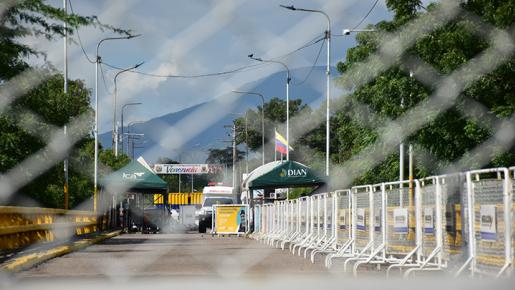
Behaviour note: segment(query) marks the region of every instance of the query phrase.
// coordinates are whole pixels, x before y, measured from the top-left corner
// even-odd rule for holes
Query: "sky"
[[[251,53],[264,59],[277,57],[294,50],[322,34],[326,27],[324,15],[281,9],[278,4],[293,5],[297,7],[323,10],[331,17],[332,34],[341,34],[342,29],[357,26],[375,1],[371,0],[266,1],[232,0],[209,1],[205,0],[177,1],[164,0],[142,1],[133,0],[85,1],[71,0],[74,12],[83,15],[96,15],[101,22],[131,31],[142,36],[129,40],[106,41],[101,45],[99,54],[104,62],[120,67],[130,67],[141,62],[145,62],[138,70],[150,73],[192,75],[224,71],[256,63],[246,56]],[[119,123],[120,108],[124,103],[142,101],[143,105],[126,108],[125,122],[144,121],[169,113],[179,111],[203,102],[219,98],[234,90],[243,89],[247,85],[283,69],[277,65],[267,65],[235,74],[217,77],[186,79],[157,78],[131,73],[121,74],[118,78],[117,118]],[[99,133],[111,130],[113,125],[113,99],[114,77],[117,71],[103,66],[105,83],[99,72]],[[95,96],[95,65],[88,62],[77,43],[70,43],[68,50],[68,64],[69,78],[84,80]],[[26,38],[21,41],[47,53],[47,59],[60,71],[63,66],[63,42]],[[115,35],[108,31],[102,31],[93,27],[85,27],[78,31],[87,54],[93,60],[97,44],[101,39]],[[292,69],[312,66],[320,46],[315,45],[281,59]],[[332,44],[331,62],[333,66],[345,57],[345,51],[356,43],[353,35],[342,37],[333,37]],[[387,11],[384,1],[380,1],[360,27],[386,19],[391,19],[391,14]],[[317,64],[324,65],[326,61],[325,47]],[[54,0],[48,2],[55,6],[63,6],[62,1]],[[320,93],[322,98],[325,88],[321,86]],[[77,42],[77,33],[71,37]],[[294,80],[304,77],[293,75]],[[284,97],[281,90],[277,97]]]

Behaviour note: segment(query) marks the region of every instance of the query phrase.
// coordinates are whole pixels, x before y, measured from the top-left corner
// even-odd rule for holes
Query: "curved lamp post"
[[[274,60],[265,60],[260,58],[256,58],[253,54],[249,54],[248,57],[254,60],[262,62],[275,63],[282,65],[286,70],[287,71],[286,88],[286,139],[288,144],[287,145],[287,150],[286,159],[289,160],[289,149],[290,145],[289,140],[289,87],[291,79],[290,75],[290,71],[287,65],[284,63],[280,61]]]
[[[233,90],[232,92],[240,94],[253,95],[259,96],[261,99],[262,105],[261,120],[261,124],[262,144],[262,165],[264,165],[265,161],[265,149],[264,144],[265,146],[264,127],[264,97],[262,94],[255,92],[237,91]]]
[[[114,97],[113,124],[113,137],[114,149],[115,157],[119,156],[118,155],[118,140],[119,138],[118,127],[116,123],[117,121],[117,79],[119,75],[123,73],[137,68],[143,64],[143,62],[141,62],[129,68],[125,69],[122,70],[117,73],[114,78]]]
[[[102,39],[98,42],[96,49],[95,68],[95,115],[94,138],[95,139],[94,146],[94,178],[93,207],[93,211],[96,212],[97,210],[97,199],[98,177],[98,69],[101,62],[101,58],[99,55],[99,50],[102,43],[106,41],[114,40],[118,40],[131,39],[141,35],[129,35],[124,37],[110,37]]]
[[[331,22],[330,18],[327,13],[320,10],[311,9],[297,8],[292,5],[290,6],[280,5],[280,7],[290,10],[295,11],[308,12],[321,14],[325,16],[327,21],[327,29],[325,32],[325,37],[327,40],[327,52],[326,75],[327,76],[326,83],[326,143],[326,176],[329,176],[329,170],[330,148],[330,62],[331,52],[330,48],[331,38]]]

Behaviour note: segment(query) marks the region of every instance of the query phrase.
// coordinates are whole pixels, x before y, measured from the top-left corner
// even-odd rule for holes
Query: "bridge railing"
[[[29,246],[38,243],[52,242],[58,240],[70,239],[72,237],[95,232],[99,230],[106,229],[108,225],[108,220],[98,216],[93,212],[89,211],[67,210],[46,208],[28,207],[0,206],[0,251],[13,250]]]

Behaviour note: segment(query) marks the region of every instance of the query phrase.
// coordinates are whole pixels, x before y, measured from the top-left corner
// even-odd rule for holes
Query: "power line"
[[[104,87],[107,93],[110,95],[113,94],[109,91],[104,74],[104,72],[102,66],[103,63],[100,63],[100,70],[103,82]]]
[[[376,0],[373,4],[369,10],[366,14],[357,25],[352,28],[353,29],[355,29],[359,27],[366,19],[374,9],[379,1],[380,0]]]
[[[354,30],[358,28],[368,17],[374,9],[379,1],[380,0],[376,0],[366,14],[360,21],[358,24],[354,26],[351,30]],[[337,37],[342,36],[346,36],[343,34],[333,34],[331,35]]]
[[[77,36],[82,52],[88,61],[89,62],[91,63],[95,63],[95,61],[91,60],[87,53],[86,52],[83,45],[80,35],[78,27],[75,30],[77,34]],[[75,14],[75,12],[74,12],[71,0],[68,0],[72,14]]]
[[[284,58],[297,52],[301,50],[311,46],[321,41],[326,39],[325,34],[323,35],[325,36],[316,35],[318,36],[314,38],[305,44],[298,48],[292,51],[280,56],[272,58],[273,59],[279,59]]]
[[[261,66],[266,65],[266,63],[257,63],[259,64],[254,64],[242,66],[237,68],[225,71],[217,72],[213,73],[185,75],[178,75],[170,74],[166,75],[149,73],[136,70],[132,70],[129,72],[138,74],[152,77],[167,78],[196,78],[211,77],[227,75],[252,69]],[[318,36],[306,43],[300,47],[292,51],[280,56],[271,59],[277,59],[286,57],[294,53],[311,46],[325,39],[326,36],[322,37]],[[101,63],[113,69],[122,70],[123,68],[104,62]]]
[[[323,48],[325,43],[325,38],[321,45],[319,49],[318,53],[312,66],[310,70],[305,77],[301,82],[298,82],[292,83],[292,85],[297,86],[301,85],[302,84],[306,81],[307,81],[314,69],[316,65],[321,54],[321,52]]]
[[[165,75],[149,73],[144,72],[135,70],[128,71],[130,72],[142,75],[154,77],[167,78],[195,78],[210,77],[226,75],[231,74],[238,72],[243,71],[247,69],[263,65],[261,64],[251,64],[253,65],[248,65],[239,67],[231,70],[224,71],[212,73],[193,75]],[[117,66],[112,65],[104,62],[101,63],[113,69],[121,70],[124,69]]]

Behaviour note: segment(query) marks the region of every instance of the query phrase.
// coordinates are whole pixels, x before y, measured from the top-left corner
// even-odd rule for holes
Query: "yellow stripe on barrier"
[[[202,202],[202,193],[200,192],[195,192],[193,193],[169,193],[168,196],[168,200],[170,205],[200,205]]]
[[[38,242],[47,242],[54,241],[56,237],[55,231],[61,231],[69,229],[70,234],[80,235],[98,231],[98,220],[94,212],[44,208],[26,207],[0,206],[0,250],[10,249],[10,250],[31,245]],[[101,228],[107,228],[107,219],[102,218]]]

